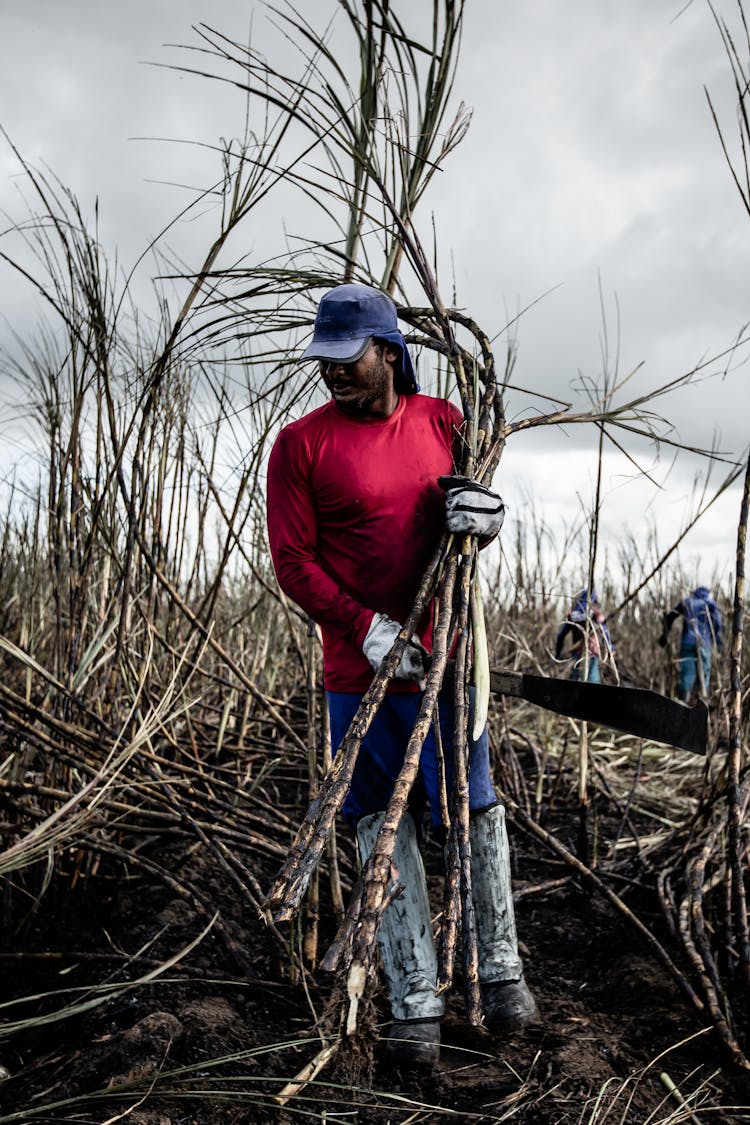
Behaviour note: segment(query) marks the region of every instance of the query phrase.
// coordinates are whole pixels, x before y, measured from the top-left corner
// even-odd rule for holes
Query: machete
[[[704,702],[700,700],[692,707],[646,689],[613,686],[546,677],[523,673],[492,670],[490,674],[490,690],[494,693],[520,698],[554,712],[614,729],[619,731],[702,755],[706,754],[708,725],[708,711]]]

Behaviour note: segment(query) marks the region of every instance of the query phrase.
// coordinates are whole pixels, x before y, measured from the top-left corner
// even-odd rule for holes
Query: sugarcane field
[[[475,0],[322,0],[312,5],[235,0],[113,7],[74,1],[7,13],[0,117],[3,308],[0,391],[0,1125],[288,1125],[300,1121],[362,1125],[665,1125],[750,1122],[749,679],[744,642],[749,472],[746,279],[750,260],[750,14],[741,0],[604,10],[592,0],[518,8]],[[640,304],[635,357],[607,269]],[[142,148],[147,121],[149,161],[107,157],[110,133]],[[595,296],[591,323],[573,312],[582,275]],[[587,143],[603,181],[575,185]],[[553,238],[570,266],[572,296],[549,258]],[[537,272],[515,281],[514,238]],[[661,101],[681,111],[658,136]],[[657,283],[669,257],[674,293]],[[627,181],[640,151],[644,181]]]

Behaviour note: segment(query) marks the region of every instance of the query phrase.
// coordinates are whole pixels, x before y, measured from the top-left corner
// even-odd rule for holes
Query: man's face
[[[371,342],[364,354],[355,362],[346,364],[336,361],[320,361],[320,371],[325,384],[337,406],[346,413],[361,418],[388,417],[395,407],[398,398],[393,385],[393,365],[397,355],[396,350],[388,345]]]

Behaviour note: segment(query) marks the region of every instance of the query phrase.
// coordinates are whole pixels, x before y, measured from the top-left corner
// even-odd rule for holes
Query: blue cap
[[[312,341],[299,360],[314,359],[345,363],[354,362],[363,355],[373,337],[386,341],[399,349],[401,355],[394,368],[394,387],[400,394],[416,393],[419,389],[406,343],[398,327],[396,307],[390,297],[380,290],[358,283],[347,283],[336,287],[325,294],[320,301],[314,325]]]

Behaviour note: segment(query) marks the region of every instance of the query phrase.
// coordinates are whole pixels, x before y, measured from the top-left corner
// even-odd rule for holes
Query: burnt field
[[[403,26],[414,5],[346,0],[334,41],[291,4],[283,9],[278,61],[201,23],[178,71],[204,86],[240,92],[239,124],[196,148],[213,162],[202,187],[179,185],[174,220],[127,270],[102,242],[98,196],[88,209],[41,161],[38,168],[3,134],[23,204],[3,230],[2,270],[32,293],[40,321],[0,347],[7,410],[34,450],[0,485],[0,1124],[246,1125],[306,1121],[418,1125],[446,1120],[563,1125],[666,1125],[750,1121],[750,929],[748,925],[748,681],[743,655],[749,465],[734,527],[722,526],[721,575],[679,555],[716,501],[739,489],[747,453],[719,452],[705,379],[744,376],[745,327],[691,369],[620,372],[619,309],[609,326],[601,282],[601,363],[556,374],[554,387],[516,382],[518,315],[509,319],[492,276],[492,325],[478,325],[454,279],[472,274],[428,220],[420,235],[414,214],[433,177],[460,146],[472,117],[458,90],[463,4],[434,0],[430,18]],[[440,528],[404,628],[376,671],[364,708],[369,720],[412,632],[437,605],[422,724],[426,732],[438,690],[452,680],[462,716],[471,683],[486,685],[485,668],[569,679],[569,663],[555,657],[557,632],[580,590],[597,591],[615,647],[601,652],[604,684],[676,698],[677,630],[659,647],[665,612],[700,582],[711,583],[726,632],[711,672],[707,753],[690,753],[641,726],[599,726],[497,693],[488,702],[492,777],[508,813],[520,951],[542,1015],[540,1025],[503,1041],[467,1019],[464,968],[453,919],[472,917],[467,876],[445,894],[442,847],[425,839],[434,935],[457,953],[439,1066],[431,1074],[387,1068],[378,1043],[388,1015],[379,978],[375,927],[393,857],[377,842],[363,874],[338,811],[363,724],[356,716],[342,748],[332,745],[326,720],[319,630],[280,590],[270,561],[265,490],[269,451],[281,427],[323,402],[319,366],[298,362],[322,293],[352,278],[393,295],[397,321],[426,393],[455,403],[449,446],[455,472],[503,493],[508,515],[498,538]],[[735,37],[710,9],[727,56],[731,112],[719,106],[740,135],[720,142],[748,214],[748,27],[740,2]],[[506,493],[504,469],[535,428],[534,460],[571,502],[553,532],[540,505]],[[674,427],[685,396],[701,436],[683,444]],[[455,820],[468,835],[468,786],[457,785]],[[529,308],[557,281],[536,279]],[[484,170],[464,166],[465,184]]]
[[[333,866],[330,855],[321,864],[316,923],[308,903],[293,925],[275,926],[259,907],[308,804],[308,780],[302,751],[273,741],[267,721],[254,726],[251,709],[243,749],[231,721],[221,751],[203,762],[189,744],[140,750],[58,852],[53,872],[43,858],[5,880],[2,964],[5,998],[2,1061],[8,1073],[0,1094],[0,1121],[105,1122],[123,1119],[147,1125],[311,1120],[373,1123],[459,1120],[545,1122],[750,1121],[745,1074],[707,1010],[697,1012],[689,991],[705,996],[695,970],[689,877],[690,857],[705,854],[705,763],[697,757],[590,727],[591,791],[584,810],[575,785],[579,725],[525,705],[508,703],[492,716],[496,779],[510,805],[516,909],[526,972],[542,1012],[541,1026],[503,1040],[467,1023],[459,968],[448,1005],[440,1066],[432,1074],[394,1070],[380,1058],[377,1029],[389,1019],[381,987],[373,988],[355,1040],[340,1040],[341,997],[334,976],[314,967],[336,933],[339,892],[347,899],[355,875],[353,843],[341,827]],[[6,817],[28,824],[27,848],[53,797],[28,774],[25,782],[1,782]],[[438,932],[443,877],[441,848],[428,839],[425,852]],[[718,933],[723,894],[719,877],[707,878],[710,888],[698,904],[712,931]],[[744,1007],[737,987],[732,1028],[741,1045]],[[675,971],[671,974],[632,918],[665,950]],[[708,770],[720,773],[725,754],[715,737]],[[303,699],[284,709],[291,720],[304,715]],[[4,733],[9,734],[8,694],[4,695]],[[304,1069],[318,1059],[317,1075]]]

